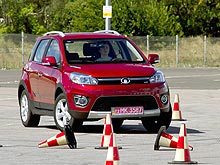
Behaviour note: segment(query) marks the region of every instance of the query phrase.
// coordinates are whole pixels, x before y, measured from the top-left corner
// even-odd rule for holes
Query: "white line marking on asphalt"
[[[214,74],[210,75],[196,75],[182,76],[169,76],[167,77],[165,76],[166,79],[175,78],[181,78],[194,77],[209,77],[216,76],[220,76],[220,74]]]
[[[0,101],[9,100],[13,100],[18,98],[0,98]]]
[[[0,84],[9,84],[14,83],[18,83],[18,81],[9,81],[7,82],[0,82]]]

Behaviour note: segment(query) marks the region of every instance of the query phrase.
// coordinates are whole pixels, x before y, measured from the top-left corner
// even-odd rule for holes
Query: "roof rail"
[[[112,33],[118,35],[119,35],[121,34],[116,31],[112,30],[99,30],[101,31],[96,31],[93,33]]]
[[[42,36],[52,35],[53,34],[58,34],[62,37],[66,36],[65,35],[63,32],[59,31],[51,31],[46,33]]]

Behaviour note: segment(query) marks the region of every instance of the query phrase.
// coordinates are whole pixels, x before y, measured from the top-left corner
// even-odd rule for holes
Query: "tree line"
[[[147,35],[160,36],[173,36],[177,34],[180,36],[191,36],[206,35],[212,37],[220,37],[220,0],[111,0],[112,12],[111,25],[111,29],[115,30],[123,34],[130,36],[143,36]],[[0,33],[19,33],[22,31],[31,34],[41,34],[48,31],[57,30],[68,32],[91,31],[101,30],[105,28],[105,20],[103,17],[103,7],[105,4],[105,0],[0,0]]]

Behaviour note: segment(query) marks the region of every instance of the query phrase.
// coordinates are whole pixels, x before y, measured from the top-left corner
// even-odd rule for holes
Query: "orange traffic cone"
[[[103,134],[101,138],[101,143],[100,147],[95,147],[95,149],[108,149],[110,138],[111,134],[113,133],[113,129],[111,117],[111,114],[107,114],[105,119],[104,124]]]
[[[121,164],[119,162],[120,159],[119,158],[118,148],[116,144],[115,135],[113,132],[110,137],[110,141],[108,149],[106,161],[106,165],[117,165]]]
[[[196,164],[199,163],[195,161],[191,161],[189,149],[188,145],[187,136],[186,126],[185,123],[182,123],[180,129],[178,140],[176,151],[175,157],[174,161],[170,162],[167,163],[172,164]]]
[[[175,94],[174,103],[173,105],[172,118],[173,121],[185,121],[185,119],[182,119],[182,115],[179,107],[179,95],[177,94]]]
[[[154,146],[154,150],[159,150],[160,146],[164,147],[173,148],[177,148],[177,145],[178,139],[172,135],[165,132],[166,128],[165,126],[161,126],[160,131],[159,129],[158,133]],[[193,146],[189,145],[189,150],[191,151],[193,150]]]
[[[78,147],[77,146],[76,140],[73,132],[70,126],[69,125],[65,125],[64,127],[64,131],[59,133],[56,135],[38,144],[39,149],[40,148],[56,146],[65,145],[67,144],[71,149]]]

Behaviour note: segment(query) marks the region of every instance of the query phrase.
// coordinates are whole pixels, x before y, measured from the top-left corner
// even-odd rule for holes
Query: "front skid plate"
[[[129,115],[128,114],[124,115],[112,115],[112,118],[130,118],[149,117],[160,116],[160,109],[155,109],[151,110],[144,110],[144,114],[142,115],[138,114],[138,115],[133,114]],[[109,111],[90,111],[89,116],[88,114],[88,119],[100,119],[106,117],[106,115],[110,113]]]

